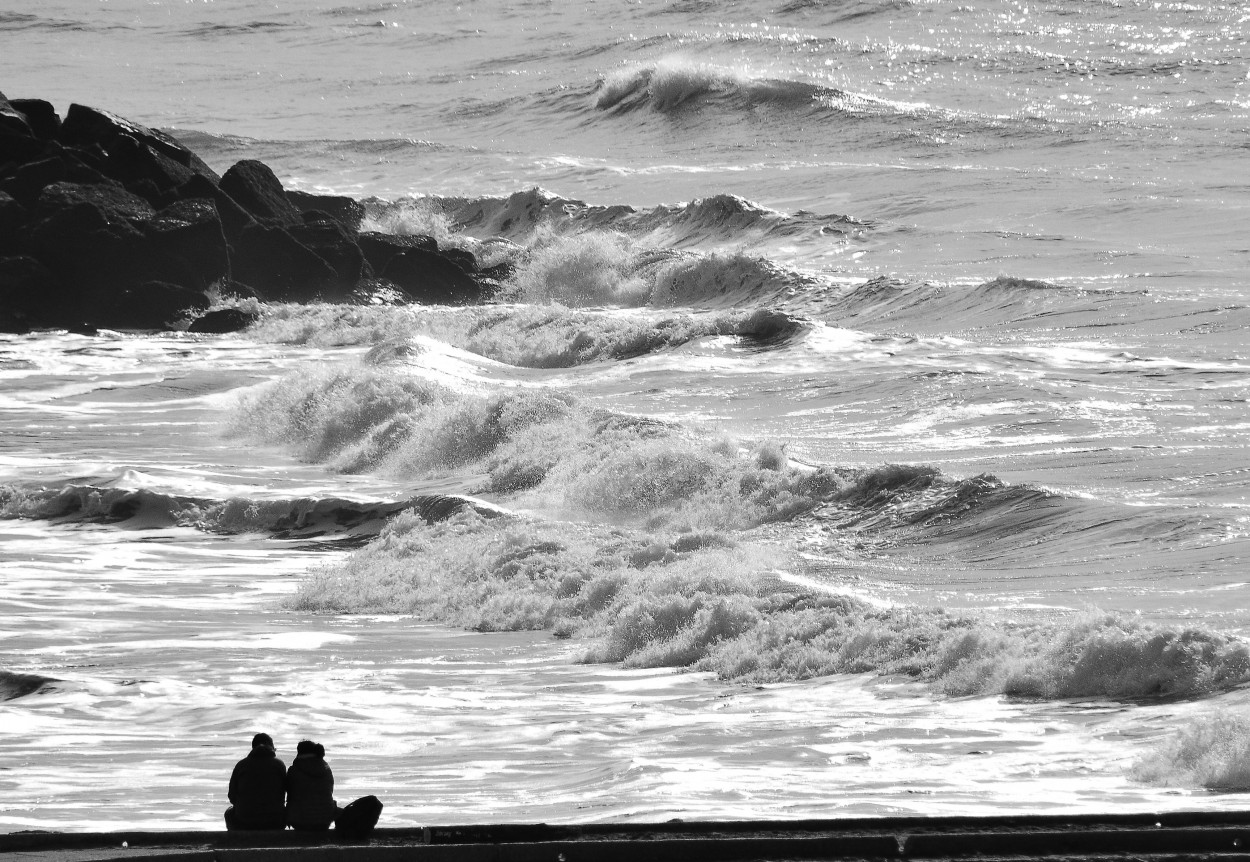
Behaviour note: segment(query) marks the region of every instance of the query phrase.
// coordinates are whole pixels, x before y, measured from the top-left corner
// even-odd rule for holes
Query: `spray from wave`
[[[1174,735],[1135,763],[1130,773],[1137,781],[1160,785],[1197,786],[1220,791],[1250,791],[1250,717],[1227,711],[1220,711],[1212,715],[1192,720]]]

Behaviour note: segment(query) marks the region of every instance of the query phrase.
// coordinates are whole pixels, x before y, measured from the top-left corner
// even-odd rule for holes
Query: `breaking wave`
[[[467,308],[421,307],[371,307],[278,305],[266,307],[262,319],[248,334],[261,341],[326,347],[354,345],[377,346],[371,362],[414,356],[424,349],[413,340],[421,335],[487,359],[525,368],[566,368],[602,360],[622,360],[676,347],[709,336],[733,336],[746,348],[774,348],[798,339],[814,325],[809,320],[766,309],[736,310],[714,313],[673,313],[651,310],[625,315],[599,310],[571,309],[561,305],[535,306],[508,305]]]
[[[587,639],[586,662],[618,662],[637,667],[676,667],[713,671],[725,679],[760,682],[804,679],[836,673],[900,674],[925,682],[941,693],[957,696],[995,694],[1038,699],[1086,697],[1125,699],[1206,695],[1250,680],[1250,651],[1241,640],[1200,630],[1155,628],[1130,618],[1094,614],[1069,622],[1007,625],[928,609],[880,607],[854,597],[796,587],[778,576],[776,548],[746,543],[719,530],[647,532],[602,526],[577,527],[514,517],[486,521],[467,511],[433,526],[404,514],[386,527],[378,541],[352,555],[346,562],[314,572],[303,582],[291,604],[296,610],[341,613],[401,613],[485,631],[537,629]]]
[[[429,479],[457,473],[482,477],[476,493],[517,495],[510,504],[557,512],[565,516],[681,524],[688,528],[740,528],[789,517],[812,508],[841,481],[832,472],[789,469],[775,444],[742,447],[725,437],[709,444],[681,427],[590,408],[565,393],[530,388],[488,396],[460,392],[418,379],[404,369],[365,365],[293,375],[246,397],[233,418],[231,433],[254,440],[297,446],[305,459],[328,463],[342,471],[375,471],[408,479]]]
[[[601,110],[623,113],[647,107],[663,112],[672,112],[697,104],[719,102],[742,107],[752,107],[766,104],[799,108],[824,108],[830,102],[844,98],[845,94],[838,90],[800,81],[754,75],[746,71],[682,58],[666,58],[654,63],[621,69],[608,75],[600,81],[595,94],[595,107]]]
[[[1230,711],[1220,711],[1215,714],[1192,720],[1181,728],[1173,737],[1156,746],[1133,766],[1130,773],[1134,779],[1151,784],[1197,786],[1220,791],[1250,791],[1250,718]]]
[[[873,225],[846,215],[775,211],[735,195],[719,194],[686,202],[639,209],[625,205],[598,206],[559,196],[540,188],[534,188],[502,197],[453,198],[449,197],[408,198],[390,202],[375,200],[367,202],[371,225],[391,233],[420,232],[432,234],[443,244],[455,236],[467,234],[480,240],[501,239],[524,243],[540,227],[562,234],[599,230],[623,233],[654,246],[676,248],[719,243],[747,244],[768,239],[812,235],[856,237]]]
[[[740,305],[762,305],[782,299],[801,289],[815,287],[815,280],[786,270],[764,259],[739,253],[682,254],[642,248],[625,235],[595,231],[571,236],[547,235],[532,244],[518,260],[515,271],[499,292],[499,299],[536,304],[556,303],[574,307],[588,306],[722,308]]]
[[[298,610],[343,613],[401,613],[482,630],[542,629],[587,640],[585,660],[703,669],[728,679],[767,682],[842,673],[880,673],[910,676],[947,695],[1003,694],[1026,698],[1140,698],[1205,696],[1250,681],[1250,650],[1242,640],[1205,630],[1156,627],[1133,617],[1091,613],[1065,621],[1010,621],[923,608],[882,606],[848,594],[776,536],[779,522],[834,525],[834,539],[821,553],[834,556],[853,544],[872,552],[904,544],[956,555],[970,563],[1002,559],[1006,549],[1032,559],[1046,541],[1078,554],[1115,555],[1120,542],[1182,543],[1194,525],[1137,515],[1131,506],[1113,518],[1098,504],[1005,484],[989,475],[955,480],[928,466],[889,465],[871,470],[797,465],[775,441],[749,445],[675,425],[593,408],[562,391],[528,388],[487,395],[462,392],[417,379],[401,363],[362,364],[291,377],[250,395],[236,414],[234,432],[258,440],[302,447],[302,454],[347,470],[373,470],[411,480],[474,476],[472,492],[507,505],[506,513],[465,508],[434,524],[414,513],[400,512],[346,562],[311,574],[293,602]]]
[[[106,523],[133,529],[153,529],[177,525],[222,534],[267,533],[276,538],[304,539],[320,537],[365,537],[376,535],[390,518],[408,510],[427,520],[440,520],[465,507],[477,507],[488,517],[495,513],[489,505],[463,497],[444,495],[424,495],[397,502],[351,500],[329,497],[266,500],[242,497],[225,499],[175,494],[147,488],[110,487],[105,484],[72,484],[57,488],[27,489],[0,487],[0,518],[40,519],[66,523]]]

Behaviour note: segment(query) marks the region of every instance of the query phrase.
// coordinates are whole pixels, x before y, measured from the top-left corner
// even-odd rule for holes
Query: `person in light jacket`
[[[321,831],[329,829],[340,812],[333,796],[334,784],[333,774],[325,759],[325,750],[323,745],[304,739],[297,745],[297,755],[286,772],[286,823],[296,830]]]

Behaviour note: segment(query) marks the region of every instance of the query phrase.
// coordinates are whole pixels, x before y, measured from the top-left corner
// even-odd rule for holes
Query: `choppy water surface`
[[[1250,359],[1245,353],[1250,100],[1244,9],[1223,3],[643,3],[639,4],[125,2],[0,11],[0,86],[8,96],[85,102],[174,132],[221,170],[240,157],[264,158],[288,185],[370,196],[370,228],[422,233],[516,267],[499,304],[474,308],[266,307],[263,323],[236,337],[44,334],[0,339],[0,712],[0,828],[217,828],[229,769],[256,730],[272,732],[286,756],[305,735],[327,744],[342,800],[377,792],[391,824],[1239,807],[1250,776],[1247,501]]]

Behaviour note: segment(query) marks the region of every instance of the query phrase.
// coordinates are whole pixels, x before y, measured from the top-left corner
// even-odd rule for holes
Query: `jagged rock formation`
[[[198,320],[214,296],[231,294],[271,301],[360,301],[386,295],[392,302],[475,303],[488,298],[495,282],[491,273],[480,272],[472,255],[459,249],[440,249],[432,238],[360,233],[364,207],[352,198],[287,191],[266,164],[253,160],[240,161],[220,176],[173,137],[106,112],[74,103],[62,120],[48,101],[6,98],[0,93],[0,331],[22,332],[37,328],[163,329]],[[245,326],[252,318],[243,312],[219,315],[191,327],[192,331],[217,332]]]

